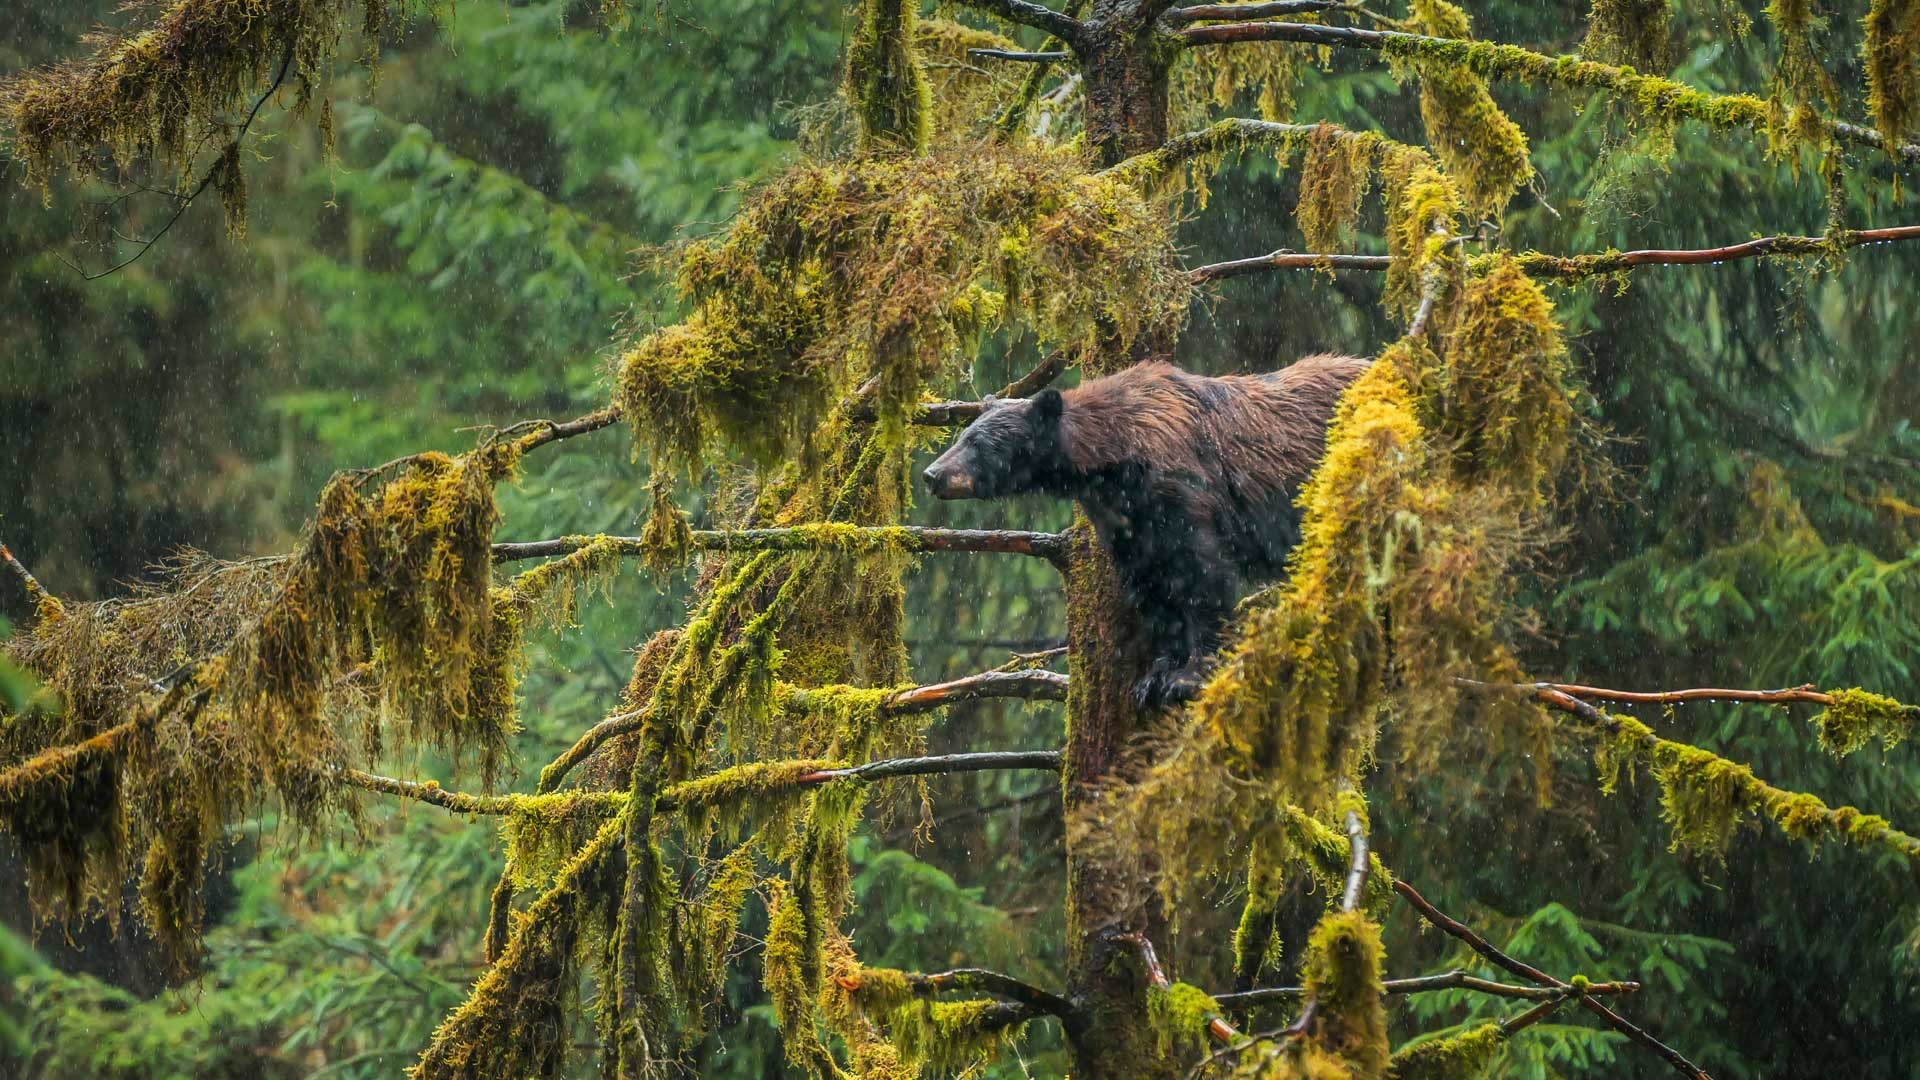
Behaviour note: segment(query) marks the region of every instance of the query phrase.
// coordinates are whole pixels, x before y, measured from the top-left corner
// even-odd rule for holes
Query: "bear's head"
[[[1065,405],[1060,391],[1048,388],[1030,398],[989,402],[986,408],[922,474],[933,495],[942,499],[987,499],[1024,493],[1055,485],[1066,466],[1060,438],[1060,421]]]

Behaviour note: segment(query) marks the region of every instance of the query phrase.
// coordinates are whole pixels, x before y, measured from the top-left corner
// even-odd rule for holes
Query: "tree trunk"
[[[1097,848],[1070,838],[1067,852],[1068,990],[1080,1013],[1067,1028],[1077,1080],[1178,1078],[1186,1070],[1157,1051],[1146,1013],[1147,976],[1136,950],[1110,940],[1114,934],[1139,931],[1164,944],[1164,922],[1154,898],[1154,872],[1142,853]],[[1070,679],[1062,798],[1070,816],[1083,810],[1140,725],[1130,694],[1150,659],[1138,615],[1125,596],[1112,561],[1082,516],[1070,534],[1066,585]],[[1156,42],[1139,0],[1095,0],[1076,49],[1084,84],[1087,135],[1104,166],[1159,147],[1167,138],[1170,50]]]
[[[1114,165],[1125,158],[1160,147],[1168,137],[1169,74],[1174,50],[1163,43],[1141,11],[1142,0],[1096,0],[1076,50],[1083,79],[1087,135],[1103,166]]]

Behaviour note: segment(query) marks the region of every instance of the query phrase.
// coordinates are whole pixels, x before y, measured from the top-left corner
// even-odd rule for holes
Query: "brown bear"
[[[942,499],[986,499],[1036,492],[1077,499],[1109,551],[1144,623],[1157,659],[1133,690],[1137,704],[1151,708],[1193,696],[1241,590],[1279,579],[1300,531],[1295,494],[1322,457],[1327,427],[1341,393],[1370,363],[1360,358],[1315,354],[1271,374],[1210,377],[1195,375],[1163,362],[1143,363],[1063,392],[1048,388],[1028,399],[993,402],[922,475],[933,494]]]

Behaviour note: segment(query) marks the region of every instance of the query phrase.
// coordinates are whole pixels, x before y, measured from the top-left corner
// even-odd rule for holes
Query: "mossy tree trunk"
[[[1085,1079],[1178,1077],[1184,1070],[1157,1048],[1147,1017],[1147,978],[1136,950],[1112,940],[1117,933],[1144,932],[1150,940],[1165,941],[1163,915],[1150,897],[1154,869],[1123,853],[1092,849],[1069,838],[1067,851],[1068,989],[1080,1012],[1067,1031],[1074,1053],[1074,1076]],[[1130,691],[1150,660],[1138,616],[1127,601],[1112,562],[1083,517],[1073,530],[1066,584],[1070,681],[1062,796],[1069,816],[1082,811],[1100,784],[1109,779],[1130,736],[1141,727]],[[1095,0],[1076,46],[1084,83],[1087,133],[1104,167],[1158,147],[1168,138],[1170,52],[1153,38],[1151,0]]]

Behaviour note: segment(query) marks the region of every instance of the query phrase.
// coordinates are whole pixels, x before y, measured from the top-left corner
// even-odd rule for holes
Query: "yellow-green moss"
[[[1588,32],[1581,48],[1582,54],[1602,62],[1626,65],[1641,70],[1666,71],[1671,18],[1670,0],[1593,0],[1590,10]]]
[[[676,506],[672,497],[672,485],[666,474],[657,474],[651,482],[651,499],[649,515],[640,536],[643,564],[656,575],[662,577],[684,566],[692,553],[693,539],[687,515]]]
[[[501,819],[501,832],[512,882],[516,889],[538,888],[553,880],[564,865],[604,826],[609,815],[626,806],[626,793],[608,792],[570,792],[566,793],[510,797],[510,809]]]
[[[1147,1017],[1160,1056],[1194,1057],[1204,1053],[1208,1042],[1208,1025],[1221,1011],[1217,1002],[1203,990],[1190,984],[1175,982],[1164,988],[1150,987],[1147,994]]]
[[[864,393],[890,446],[905,442],[905,419],[930,377],[949,372],[979,334],[1009,326],[1029,327],[1050,344],[1123,349],[1144,330],[1176,325],[1185,315],[1190,286],[1173,259],[1171,220],[1130,185],[1090,174],[1073,153],[1009,144],[944,148],[927,156],[869,155],[842,162],[799,164],[753,195],[725,233],[686,248],[680,267],[680,290],[693,309],[686,320],[641,340],[621,361],[616,396],[637,438],[663,472],[690,469],[711,451],[732,447],[763,463],[802,451],[829,404]],[[1004,298],[1004,305],[979,303],[988,294]]]
[[[515,576],[509,586],[514,599],[524,606],[537,624],[556,629],[576,627],[581,595],[596,593],[609,600],[612,582],[619,572],[624,552],[618,540],[608,536],[566,538],[579,544],[574,550]]]
[[[1889,148],[1905,141],[1920,107],[1920,68],[1915,67],[1920,53],[1920,4],[1909,0],[1873,0],[1863,21],[1864,38],[1861,46],[1867,80],[1867,104]]]
[[[903,1061],[921,1067],[922,1074],[949,1075],[975,1066],[990,1058],[1007,1040],[1017,1036],[1024,1025],[1010,1025],[1005,1022],[1006,1005],[991,998],[950,1002],[916,1001],[896,1010],[889,1031]]]
[[[1350,237],[1370,180],[1376,139],[1365,136],[1349,136],[1328,124],[1318,125],[1309,139],[1301,174],[1296,218],[1309,252],[1336,252],[1346,250],[1345,241]]]
[[[1316,1039],[1347,1066],[1355,1080],[1378,1080],[1385,1075],[1389,1056],[1381,974],[1385,956],[1378,927],[1361,912],[1332,912],[1322,918],[1310,936],[1302,971],[1303,982],[1317,1004]]]
[[[1460,67],[1449,63],[1416,64],[1421,83],[1421,113],[1427,130],[1429,146],[1458,184],[1471,213],[1496,216],[1514,192],[1534,176],[1525,135],[1493,102],[1483,79]],[[1470,38],[1470,23],[1465,11],[1446,0],[1412,0],[1413,20],[1430,35],[1452,39]]]
[[[1403,1047],[1393,1054],[1387,1074],[1392,1080],[1475,1080],[1486,1075],[1486,1071],[1507,1040],[1507,1036],[1498,1023],[1486,1023],[1447,1038],[1429,1039]]]
[[[1851,754],[1873,740],[1878,740],[1885,749],[1892,749],[1911,736],[1919,709],[1904,705],[1897,700],[1856,688],[1829,690],[1832,703],[1812,718],[1821,746],[1836,757]]]
[[[859,123],[862,150],[890,149],[918,153],[927,147],[933,110],[931,85],[916,51],[919,3],[906,0],[862,0],[859,23],[849,44],[844,90]]]

